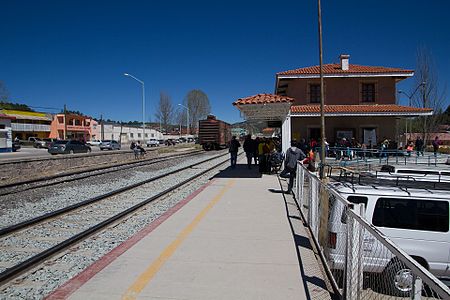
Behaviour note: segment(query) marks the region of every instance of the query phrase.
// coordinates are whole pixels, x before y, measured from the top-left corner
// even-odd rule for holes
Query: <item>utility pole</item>
[[[427,124],[427,120],[428,116],[424,116],[424,128],[423,126],[424,134],[424,146],[426,150],[427,142],[428,131]],[[426,97],[426,83],[424,80],[423,85],[423,91],[422,95],[423,99],[423,107],[426,108],[427,108]]]
[[[319,49],[320,71],[320,86],[321,100],[320,105],[321,127],[321,162],[322,166],[320,168],[320,178],[323,179],[324,177],[324,167],[326,160],[325,142],[326,136],[325,131],[325,127],[324,104],[325,101],[324,96],[324,89],[323,66],[323,62],[322,39],[322,29],[321,6],[321,2],[322,1],[318,0],[318,15],[319,37]]]
[[[104,128],[102,115],[101,113],[100,119],[100,123],[101,137],[102,142],[104,139]]]
[[[68,139],[67,138],[67,113],[66,104],[64,104],[64,140]]]

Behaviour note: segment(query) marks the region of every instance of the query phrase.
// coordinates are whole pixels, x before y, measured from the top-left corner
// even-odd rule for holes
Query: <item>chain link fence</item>
[[[319,251],[328,273],[336,291],[345,299],[450,299],[450,289],[419,263],[398,247],[374,226],[363,218],[365,205],[360,203],[351,203],[341,196],[330,184],[323,183],[316,175],[308,171],[303,165],[299,164],[294,192],[296,200],[309,227],[314,241]]]

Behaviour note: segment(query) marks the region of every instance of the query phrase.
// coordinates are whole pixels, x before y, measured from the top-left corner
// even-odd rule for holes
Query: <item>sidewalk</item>
[[[323,276],[291,196],[281,193],[280,184],[276,175],[260,175],[255,167],[250,170],[242,164],[233,170],[228,168],[222,172],[197,194],[184,200],[179,209],[168,212],[167,219],[158,225],[153,225],[139,241],[111,262],[106,257],[90,268],[99,271],[91,278],[82,273],[48,299],[68,298],[73,299],[314,299],[317,294],[322,299],[330,299]],[[127,247],[126,242],[118,247]],[[109,263],[101,262],[106,259]]]

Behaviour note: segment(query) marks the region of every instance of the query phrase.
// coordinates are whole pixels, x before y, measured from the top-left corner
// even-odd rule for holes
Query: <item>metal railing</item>
[[[411,164],[435,166],[439,163],[445,162],[450,156],[446,154],[437,153],[435,156],[434,153],[422,151],[411,151],[391,149],[387,150],[377,149],[367,149],[343,147],[329,147],[326,152],[327,162],[331,163],[333,159],[342,166],[358,164],[376,163],[381,164]],[[315,150],[320,152],[320,147]]]
[[[293,190],[298,205],[309,227],[314,241],[325,264],[326,269],[337,292],[344,299],[398,299],[402,298],[419,299],[450,299],[450,289],[427,270],[397,246],[374,226],[362,217],[364,213],[364,205],[350,203],[328,184],[323,183],[316,175],[309,171],[300,163],[297,168],[296,182]]]
[[[51,132],[50,125],[42,124],[31,124],[15,123],[11,123],[11,127],[13,131],[29,131],[46,132]]]

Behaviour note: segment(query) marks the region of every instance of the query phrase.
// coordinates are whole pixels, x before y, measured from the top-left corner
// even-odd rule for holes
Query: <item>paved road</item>
[[[34,158],[49,157],[52,155],[47,152],[47,149],[43,148],[40,149],[31,147],[23,147],[16,152],[12,152],[0,153],[0,161],[4,161],[13,160],[24,158]],[[100,149],[98,147],[94,146],[95,147],[91,147],[93,153],[94,152],[100,152]]]
[[[21,159],[40,158],[45,157],[49,157],[52,155],[47,152],[47,149],[43,148],[40,149],[31,147],[23,147],[16,152],[12,152],[0,153],[0,162]],[[95,153],[101,152],[98,146],[91,146],[92,152]],[[129,145],[125,145],[120,151],[129,151]],[[146,147],[147,151],[153,148],[151,147]],[[165,147],[167,146],[161,145],[159,147]],[[106,150],[102,152],[110,152]],[[118,150],[113,150],[116,151]]]

